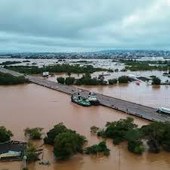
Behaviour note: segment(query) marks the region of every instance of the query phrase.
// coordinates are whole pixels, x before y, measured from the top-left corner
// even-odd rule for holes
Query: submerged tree
[[[36,127],[38,128],[27,128],[23,131],[25,131],[25,136],[27,136],[31,139],[41,139],[42,133],[43,128]]]
[[[157,77],[153,77],[152,81],[152,85],[160,85],[161,84],[161,80]]]
[[[109,85],[117,84],[117,79],[109,79],[108,81]]]
[[[129,77],[127,76],[122,76],[118,78],[118,82],[121,83],[128,83],[129,81]]]
[[[36,148],[32,143],[28,143],[27,146],[25,153],[26,158],[27,156],[27,161],[29,162],[33,162],[39,160],[38,155],[39,155]]]
[[[58,83],[63,84],[65,83],[65,79],[62,77],[58,77],[57,80]]]
[[[138,140],[134,140],[132,141],[128,141],[128,150],[136,154],[142,154],[144,151],[144,146],[142,142],[143,141]]]
[[[0,85],[13,85],[26,83],[28,81],[23,77],[25,76],[20,76],[16,77],[12,75],[5,73],[1,73],[0,71]]]
[[[105,132],[104,133],[105,136],[109,138],[112,138],[114,144],[118,144],[123,141],[126,140],[126,135],[128,131],[137,127],[137,125],[132,121],[134,121],[133,118],[128,117],[127,119],[122,119],[118,121],[109,123],[107,123]]]
[[[62,123],[60,123],[56,125],[52,128],[54,129],[49,130],[49,132],[47,132],[47,136],[45,137],[44,141],[46,144],[50,144],[53,145],[54,143],[54,141],[57,135],[59,135],[59,134],[67,131],[68,130],[66,126]]]
[[[67,77],[65,80],[65,84],[68,85],[73,85],[75,81],[75,78],[73,77]]]
[[[62,160],[70,158],[73,155],[77,153],[82,153],[83,151],[83,145],[84,145],[86,141],[85,137],[80,135],[77,133],[73,131],[67,131],[65,132],[60,134],[56,136],[54,143],[54,153],[56,158],[58,159],[62,159]]]
[[[85,148],[85,153],[88,154],[96,154],[101,153],[107,156],[110,154],[110,150],[107,148],[106,143],[107,142],[103,141],[98,144],[93,145],[89,147]]]
[[[6,129],[4,126],[0,126],[0,143],[1,143],[5,142],[10,141],[10,140],[13,135],[11,131]]]
[[[170,122],[152,122],[151,124],[143,126],[141,129],[144,136],[148,141],[149,149],[149,151],[157,153],[160,151],[161,147],[166,151],[170,152],[170,130],[169,132],[170,126]]]

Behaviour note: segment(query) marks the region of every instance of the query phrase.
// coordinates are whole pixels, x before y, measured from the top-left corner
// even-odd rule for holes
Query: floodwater
[[[146,83],[140,83],[140,85],[138,85],[134,82],[132,82],[128,84],[117,85],[99,86],[79,86],[80,88],[89,90],[90,91],[96,92],[113,97],[122,99],[140,104],[153,107],[156,108],[161,107],[165,107],[170,108],[170,85],[166,85],[158,86],[147,85]]]
[[[77,86],[77,87],[100,93],[106,95],[126,100],[140,104],[141,104],[157,108],[160,107],[166,107],[170,108],[170,85],[166,85],[156,86],[149,85],[145,82],[140,81],[139,85],[136,84],[136,82],[132,82],[128,84],[116,85],[96,86]],[[123,75],[129,76],[127,75],[143,76],[150,77],[148,76],[154,75],[158,76],[163,82],[167,80],[169,80],[170,82],[170,78],[161,75],[164,73],[160,71],[144,71],[139,72],[139,71],[134,72],[126,71],[128,72],[123,72],[111,73],[107,76],[105,76],[105,80],[116,78]],[[55,76],[47,78],[51,81],[55,81],[56,83],[56,78],[61,76],[64,77],[69,77],[67,76],[69,75],[61,73],[63,74],[56,74]],[[72,74],[71,76],[76,77],[74,78],[79,78],[83,75],[81,74]],[[92,74],[92,77],[98,77],[98,75],[102,73],[100,72],[96,72]]]
[[[88,145],[94,144],[100,141],[97,137],[90,134],[90,126],[95,125],[101,127],[105,125],[107,121],[113,121],[118,120],[121,118],[126,118],[126,114],[107,108],[101,106],[84,108],[70,102],[70,96],[42,87],[32,84],[26,84],[28,85],[8,86],[0,86],[0,126],[4,125],[9,129],[11,129],[14,135],[14,139],[19,140],[25,140],[23,130],[27,127],[43,127],[45,132],[61,121],[69,128],[75,129],[77,131],[81,134],[86,136],[88,140]],[[162,152],[158,154],[151,154],[146,152],[141,156],[135,155],[127,151],[127,147],[125,143],[115,147],[109,139],[107,143],[111,153],[109,157],[95,156],[77,155],[67,161],[62,162],[58,162],[54,159],[51,147],[44,146],[44,159],[51,162],[51,166],[44,166],[37,163],[29,165],[29,170],[92,170],[96,169],[101,170],[105,170],[109,169],[116,170],[148,170],[152,169],[157,170],[170,170],[170,153]],[[0,163],[0,170],[21,170],[21,162],[11,162],[9,163]],[[135,118],[135,122],[140,126],[148,123],[149,122],[138,118]]]

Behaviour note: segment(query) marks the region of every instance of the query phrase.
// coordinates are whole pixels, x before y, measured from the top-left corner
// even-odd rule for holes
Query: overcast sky
[[[0,0],[0,51],[30,52],[47,51],[53,52],[70,51],[90,51],[108,49],[157,49],[170,50],[170,0]]]

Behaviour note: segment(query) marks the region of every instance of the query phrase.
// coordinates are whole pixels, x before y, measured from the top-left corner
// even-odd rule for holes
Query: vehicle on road
[[[159,107],[157,111],[159,113],[167,114],[170,115],[170,109],[168,108],[163,107]]]
[[[97,98],[96,94],[94,93],[92,93],[90,92],[87,99],[88,99],[92,106],[93,105],[99,105],[100,103],[98,99]]]

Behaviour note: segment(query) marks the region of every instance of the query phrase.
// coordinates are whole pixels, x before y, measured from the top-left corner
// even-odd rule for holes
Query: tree
[[[73,77],[67,77],[65,80],[65,84],[68,85],[73,85],[75,81],[75,78]]]
[[[108,80],[108,81],[110,85],[117,84],[117,79],[112,79]]]
[[[128,83],[129,79],[128,76],[122,76],[118,78],[119,83]]]
[[[125,138],[127,141],[133,141],[140,140],[142,137],[142,131],[141,133],[140,129],[136,129],[138,128],[134,129],[131,129],[126,133]]]
[[[102,153],[107,156],[110,154],[110,150],[107,148],[106,143],[107,142],[103,141],[98,144],[96,144],[86,148],[85,151],[86,154],[93,154]]]
[[[33,162],[39,160],[37,150],[33,144],[32,143],[28,143],[27,146],[25,153],[26,158],[27,156],[27,161],[29,162]]]
[[[4,73],[1,73],[0,71],[0,85],[9,85],[22,84],[27,82],[27,80],[22,76],[16,77],[12,75]]]
[[[134,153],[138,154],[142,154],[144,151],[144,146],[142,140],[141,142],[142,134],[140,130],[140,129],[135,128],[137,129],[132,129],[127,132],[125,136],[125,137],[128,142],[128,150]]]
[[[152,81],[152,85],[160,85],[161,84],[161,80],[157,77],[153,77]]]
[[[66,132],[68,130],[66,126],[64,125],[62,124],[64,123],[60,123],[56,125],[52,128],[54,129],[49,130],[49,132],[47,132],[47,137],[45,137],[44,141],[46,144],[50,144],[53,145],[54,143],[55,137],[61,133]]]
[[[67,72],[67,75],[70,77],[71,76],[71,72]]]
[[[5,142],[10,141],[10,140],[13,135],[11,131],[6,129],[4,126],[0,126],[0,143],[1,143]]]
[[[148,140],[149,150],[151,152],[157,153],[159,152],[161,147],[166,151],[170,152],[170,130],[169,132],[170,126],[170,122],[152,122],[151,124],[143,126],[141,129],[144,137]]]
[[[136,154],[142,154],[144,151],[144,147],[142,142],[138,140],[133,140],[135,141],[128,141],[128,150]]]
[[[84,143],[85,145],[86,140],[85,137],[80,135],[73,131],[66,131],[68,132],[60,133],[60,134],[56,136],[54,144],[54,153],[56,158],[59,159],[63,160],[66,159],[70,158],[71,156],[77,153],[82,153],[83,149],[82,150]]]
[[[95,79],[97,78],[91,78],[91,76],[89,72],[86,73],[86,74],[81,77],[81,78],[76,80],[75,84],[78,85],[99,85],[101,83],[100,80]]]
[[[137,125],[132,121],[134,121],[133,118],[128,117],[127,119],[121,119],[121,120],[109,123],[106,124],[105,136],[109,138],[112,138],[114,144],[118,144],[123,141],[126,140],[126,135],[128,131],[137,127]]]
[[[63,84],[65,83],[65,79],[62,77],[58,77],[57,80],[58,83]]]
[[[90,129],[91,133],[96,134],[98,132],[99,128],[95,126],[92,126]]]
[[[27,136],[31,139],[41,139],[42,133],[43,128],[42,128],[36,127],[38,128],[33,128],[29,129],[31,128],[27,128],[23,131],[25,131],[25,136]]]
[[[155,153],[159,153],[160,151],[160,145],[157,140],[156,141],[153,137],[153,139],[149,139],[147,142],[147,143],[149,147],[149,152]]]

